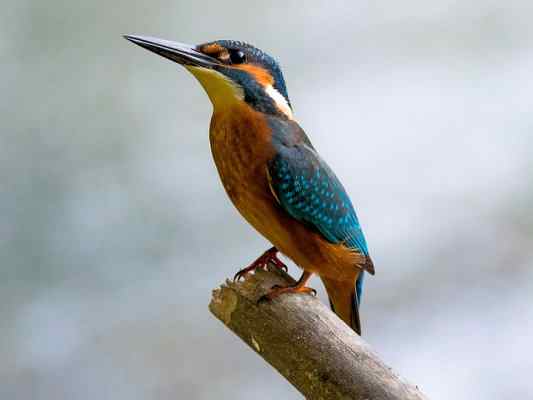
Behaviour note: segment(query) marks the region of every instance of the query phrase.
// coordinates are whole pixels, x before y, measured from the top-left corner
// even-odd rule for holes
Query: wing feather
[[[341,183],[331,169],[320,157],[313,148],[305,143],[301,143],[290,146],[282,146],[267,167],[270,187],[279,204],[294,218],[312,226],[317,230],[329,241],[333,243],[341,243],[368,256],[367,244],[355,211],[349,197]]]

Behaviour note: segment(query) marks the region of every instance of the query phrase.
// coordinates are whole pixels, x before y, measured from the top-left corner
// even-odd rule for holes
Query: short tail
[[[359,313],[360,296],[361,296],[363,271],[354,281],[338,281],[325,278],[321,278],[327,291],[332,311],[336,314],[359,335],[361,335],[361,323]]]

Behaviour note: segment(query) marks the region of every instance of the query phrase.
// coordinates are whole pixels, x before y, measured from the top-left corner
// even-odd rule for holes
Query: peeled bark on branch
[[[303,294],[293,294],[283,295],[270,302],[258,302],[262,295],[268,292],[272,286],[292,284],[294,280],[288,275],[278,271],[258,271],[243,282],[227,282],[214,291],[209,307],[212,313],[270,364],[309,400],[321,399],[390,400],[428,400],[416,387],[406,382],[381,361],[368,345],[343,322],[315,297]]]

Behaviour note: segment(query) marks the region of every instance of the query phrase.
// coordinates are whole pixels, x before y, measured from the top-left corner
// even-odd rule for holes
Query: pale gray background
[[[274,54],[281,61],[297,118],[344,183],[357,206],[376,266],[376,277],[368,279],[362,312],[365,338],[388,363],[423,389],[433,399],[497,399],[530,397],[533,390],[533,214],[533,23],[532,1],[348,1],[344,2],[150,1],[16,1],[3,2],[0,17],[0,399],[300,399],[300,395],[206,311],[211,289],[260,254],[269,245],[242,220],[225,197],[212,162],[207,137],[211,106],[197,82],[183,69],[125,41],[120,34],[136,33],[195,43],[218,38],[244,39]]]

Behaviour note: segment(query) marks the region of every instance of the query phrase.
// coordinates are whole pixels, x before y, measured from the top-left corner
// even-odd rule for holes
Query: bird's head
[[[182,65],[194,75],[204,88],[213,104],[215,111],[222,111],[226,108],[236,104],[244,102],[259,112],[283,116],[292,120],[292,111],[281,69],[276,61],[272,57],[251,45],[240,41],[220,40],[193,46],[150,37],[126,35],[126,39],[144,48]]]

